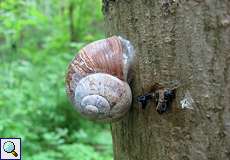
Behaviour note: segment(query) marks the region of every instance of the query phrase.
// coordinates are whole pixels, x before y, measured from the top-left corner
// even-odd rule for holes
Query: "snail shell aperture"
[[[132,99],[132,94],[128,82],[130,80],[129,71],[134,58],[134,51],[132,46],[129,41],[117,36],[114,36],[109,38],[93,42],[89,44],[79,51],[79,52],[69,65],[66,77],[66,87],[67,93],[77,110],[83,115],[91,119],[96,120],[103,121],[107,121],[111,122],[120,119],[128,111],[131,105]]]

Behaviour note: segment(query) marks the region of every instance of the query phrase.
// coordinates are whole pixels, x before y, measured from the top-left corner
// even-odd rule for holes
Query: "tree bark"
[[[120,35],[130,40],[134,46],[136,51],[136,61],[133,69],[134,77],[131,85],[133,96],[133,103],[130,111],[121,121],[111,124],[113,140],[114,154],[115,160],[230,160],[230,0],[103,0],[103,8],[106,25],[108,29],[107,36],[116,35]],[[173,104],[173,111],[160,115],[155,110],[155,106],[154,100],[148,103],[147,108],[143,110],[136,100],[137,96],[149,92],[154,84],[158,83],[166,88],[171,86],[175,82],[181,83],[176,90],[176,97]],[[188,109],[184,110],[175,108],[181,108],[180,102],[188,91],[194,101],[193,106],[193,110]]]

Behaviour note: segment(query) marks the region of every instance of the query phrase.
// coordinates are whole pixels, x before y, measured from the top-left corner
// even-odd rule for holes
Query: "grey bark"
[[[130,111],[121,121],[111,124],[113,140],[114,154],[115,160],[230,160],[230,0],[103,0],[103,9],[108,30],[108,36],[113,35],[120,35],[130,40],[135,47],[137,57],[133,70],[134,74],[134,78],[131,84],[133,95],[133,103]],[[149,91],[156,82],[166,87],[170,87],[170,82],[181,82],[181,86],[177,88],[175,101],[173,104],[173,111],[166,114],[160,115],[155,111],[155,105],[154,100],[150,102],[145,110],[141,109],[140,105],[136,102],[136,97]],[[175,109],[180,107],[180,101],[188,90],[194,101],[194,110],[188,110]]]

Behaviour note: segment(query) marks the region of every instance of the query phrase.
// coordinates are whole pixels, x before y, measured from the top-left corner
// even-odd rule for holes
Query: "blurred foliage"
[[[70,160],[112,160],[112,142],[109,127],[103,124],[99,124],[88,121],[80,116],[73,108],[69,102],[66,95],[64,82],[65,78],[65,71],[69,62],[80,48],[87,43],[104,37],[103,30],[103,19],[101,11],[101,0],[34,0],[0,0],[0,92],[0,137],[18,137],[22,138],[23,153],[23,159],[27,160],[57,160],[61,159]]]

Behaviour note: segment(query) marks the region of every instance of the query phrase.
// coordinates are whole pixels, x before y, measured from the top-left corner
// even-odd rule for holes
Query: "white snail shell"
[[[66,81],[66,89],[69,96],[78,111],[83,115],[91,119],[102,121],[114,121],[120,119],[129,109],[131,105],[132,99],[132,95],[131,90],[127,82],[130,77],[128,77],[131,65],[133,61],[134,54],[133,47],[129,41],[117,36],[114,36],[109,38],[93,42],[89,44],[79,51],[79,52],[70,64],[67,72]]]

